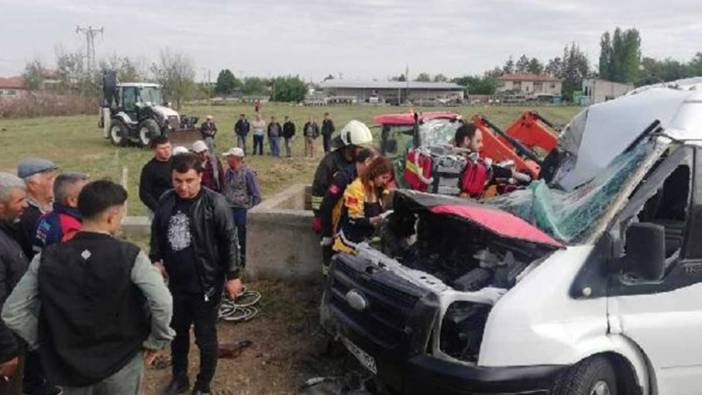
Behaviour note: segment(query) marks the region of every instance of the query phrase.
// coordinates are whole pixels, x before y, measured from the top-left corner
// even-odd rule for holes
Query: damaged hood
[[[555,181],[558,186],[567,191],[571,190],[589,181],[606,168],[614,158],[620,154],[650,125],[657,120],[665,131],[678,139],[699,138],[699,132],[702,128],[702,78],[678,81],[639,88],[622,97],[603,103],[593,105],[580,113],[569,123],[560,139],[560,148],[570,156],[572,161],[563,167]]]
[[[474,225],[489,233],[504,239],[518,240],[532,243],[554,249],[565,248],[564,244],[522,219],[510,213],[497,208],[479,204],[472,201],[443,195],[429,194],[412,190],[397,190],[395,194],[393,205],[395,212],[414,212],[427,211],[439,215],[446,215]]]

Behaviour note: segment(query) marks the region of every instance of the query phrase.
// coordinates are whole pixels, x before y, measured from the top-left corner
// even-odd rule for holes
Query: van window
[[[665,231],[665,247],[667,263],[671,264],[687,256],[685,248],[685,243],[692,199],[693,171],[694,167],[693,158],[693,149],[686,147],[681,147],[663,158],[652,170],[642,182],[640,187],[632,196],[632,203],[636,206],[627,208],[629,212],[636,213],[628,222],[650,223],[662,226]],[[626,227],[621,234],[626,235]]]

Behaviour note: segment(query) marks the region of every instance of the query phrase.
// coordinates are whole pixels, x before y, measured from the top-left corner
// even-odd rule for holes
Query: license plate
[[[348,351],[359,361],[362,366],[377,376],[377,367],[375,359],[370,355],[357,346],[352,342],[343,336],[341,339]]]

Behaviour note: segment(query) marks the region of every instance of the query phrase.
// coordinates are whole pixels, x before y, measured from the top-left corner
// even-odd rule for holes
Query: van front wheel
[[[554,387],[553,394],[558,395],[617,395],[617,384],[615,370],[611,363],[604,357],[600,356],[596,356],[584,360],[569,369],[560,376]]]

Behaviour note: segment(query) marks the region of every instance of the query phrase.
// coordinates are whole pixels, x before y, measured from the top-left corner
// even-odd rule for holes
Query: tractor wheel
[[[117,146],[126,146],[128,141],[128,129],[126,125],[121,121],[117,119],[112,119],[110,128],[109,133],[109,138],[112,143]]]
[[[604,357],[600,356],[596,356],[584,360],[566,371],[557,381],[553,391],[554,395],[617,395],[618,389],[614,366]]]
[[[149,147],[152,138],[160,135],[160,129],[156,121],[152,119],[145,119],[139,126],[138,134],[139,144],[144,147]]]

